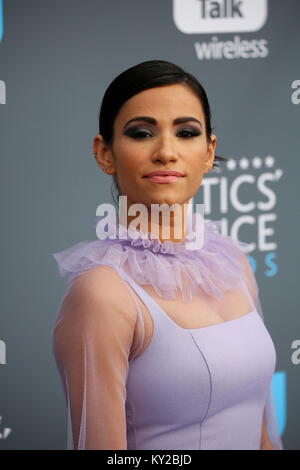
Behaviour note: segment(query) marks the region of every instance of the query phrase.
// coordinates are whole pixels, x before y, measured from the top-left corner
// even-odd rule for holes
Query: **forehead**
[[[187,86],[180,84],[171,84],[173,85],[162,86],[148,89],[138,93],[129,99],[122,105],[116,118],[116,125],[120,125],[124,124],[126,120],[132,118],[137,115],[145,115],[159,119],[173,119],[179,116],[191,115],[203,121],[204,115],[201,103],[197,95]]]

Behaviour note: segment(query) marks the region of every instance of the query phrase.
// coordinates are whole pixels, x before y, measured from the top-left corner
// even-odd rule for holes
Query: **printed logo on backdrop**
[[[265,39],[253,39],[249,40],[243,39],[238,35],[234,35],[232,40],[223,41],[215,34],[229,33],[240,33],[255,32],[261,29],[265,25],[268,15],[268,4],[267,0],[220,0],[216,1],[208,0],[173,0],[173,19],[176,26],[181,33],[188,34],[214,34],[209,41],[195,42],[195,52],[199,60],[212,59],[232,59],[263,58],[268,56],[268,41]]]
[[[227,174],[217,176],[209,176],[202,181],[205,213],[208,217],[212,212],[212,198],[217,201],[213,213],[219,211],[221,217],[213,217],[221,220],[221,229],[223,234],[229,235],[233,238],[247,243],[245,250],[254,273],[258,268],[267,277],[273,277],[278,273],[277,252],[278,247],[276,233],[277,209],[277,185],[283,174],[282,169],[276,168],[275,157],[270,154],[264,157],[256,156],[251,158],[244,156],[239,159],[229,159],[226,163],[226,170],[221,171]]]

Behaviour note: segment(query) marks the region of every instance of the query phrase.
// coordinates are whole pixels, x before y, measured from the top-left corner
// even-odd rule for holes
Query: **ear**
[[[210,135],[211,139],[209,143],[208,142],[207,156],[204,165],[204,173],[206,173],[211,170],[212,167],[214,162],[215,156],[215,151],[217,143],[217,139],[216,135],[212,134]]]
[[[107,145],[104,140],[102,135],[98,134],[93,138],[93,153],[95,158],[98,165],[104,172],[109,174],[116,173],[115,168],[113,161],[113,158],[110,146]]]

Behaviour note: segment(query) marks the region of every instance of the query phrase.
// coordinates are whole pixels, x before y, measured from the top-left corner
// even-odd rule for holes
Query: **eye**
[[[181,129],[178,134],[179,134],[184,138],[188,137],[188,138],[192,137],[196,137],[200,135],[200,132],[197,130],[193,128],[183,128],[185,129]]]
[[[135,128],[129,128],[125,133],[125,135],[127,135],[133,138],[138,139],[143,138],[149,135],[151,136],[148,131],[144,130],[140,130]]]
[[[130,128],[125,131],[125,135],[135,139],[141,139],[151,137],[152,135],[148,130],[144,130],[136,128]],[[202,134],[201,133],[201,132],[194,128],[186,127],[188,128],[182,128],[176,135],[183,138],[189,138],[196,137]]]

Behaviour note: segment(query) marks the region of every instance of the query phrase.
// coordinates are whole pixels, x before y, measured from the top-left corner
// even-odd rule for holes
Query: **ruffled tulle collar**
[[[203,220],[201,215],[195,213],[192,217],[192,228],[185,237],[184,239],[178,242],[168,241],[161,241],[156,234],[149,232],[146,233],[134,228],[128,228],[118,222],[116,225],[116,238],[120,243],[144,250],[145,249],[155,253],[174,255],[182,254],[190,250],[198,250],[201,244],[199,242],[199,247],[190,245],[190,241],[195,241],[196,231],[196,223],[198,222],[198,228]],[[217,230],[215,222],[208,225],[212,230],[214,226],[216,231]]]
[[[175,298],[180,293],[184,301],[191,300],[196,289],[200,287],[208,294],[218,299],[222,298],[224,292],[237,285],[241,277],[243,269],[239,259],[237,248],[242,249],[246,243],[235,241],[229,237],[221,234],[221,223],[217,220],[204,222],[203,240],[199,246],[195,243],[191,246],[190,242],[196,239],[196,232],[201,215],[195,212],[192,217],[192,226],[185,239],[179,242],[161,241],[155,234],[147,233],[118,224],[114,232],[115,238],[107,238],[103,240],[86,241],[80,242],[62,251],[53,254],[61,276],[68,276],[70,282],[79,272],[98,265],[108,265],[127,272],[138,283],[142,285],[151,285],[162,298]]]

